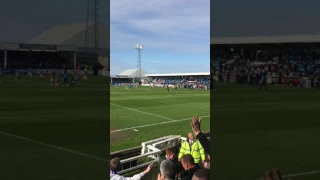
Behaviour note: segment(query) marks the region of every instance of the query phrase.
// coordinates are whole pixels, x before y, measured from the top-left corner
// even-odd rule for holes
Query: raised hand
[[[198,117],[198,115],[196,115],[192,117],[192,122],[191,120],[190,124],[195,135],[198,135],[201,131],[200,124],[201,126],[201,118]]]

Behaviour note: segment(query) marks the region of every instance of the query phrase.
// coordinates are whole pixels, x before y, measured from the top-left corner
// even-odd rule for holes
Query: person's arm
[[[210,142],[202,132],[200,128],[201,120],[202,119],[197,116],[193,116],[192,119],[192,121],[190,123],[191,126],[193,131],[196,136],[196,137],[199,141],[207,154],[210,154]]]
[[[132,177],[124,177],[122,176],[118,179],[121,180],[139,180],[145,175],[142,173],[138,173],[140,174],[137,174]]]
[[[151,170],[152,166],[152,164],[151,164],[146,168],[147,169],[142,172],[133,176],[134,177],[123,177],[123,176],[118,180],[139,180]]]
[[[198,139],[202,146],[204,150],[207,154],[210,154],[210,142],[205,135],[201,132],[200,133],[196,135],[197,140]]]

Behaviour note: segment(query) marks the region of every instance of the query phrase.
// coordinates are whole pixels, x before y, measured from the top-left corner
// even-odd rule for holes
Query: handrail
[[[155,146],[164,142],[173,140],[177,138],[178,137],[173,137],[171,138],[157,142],[152,144],[154,146]],[[181,136],[180,138],[182,138]]]
[[[152,163],[157,163],[157,160],[154,160],[152,161],[138,165],[134,167],[131,167],[131,168],[120,171],[117,173],[121,175],[122,174],[128,173],[133,171],[147,166]]]
[[[137,160],[141,158],[156,154],[160,154],[158,153],[162,151],[154,151],[156,152],[151,152],[140,155],[133,157],[121,160],[120,161],[121,164],[133,161],[133,160]]]
[[[118,171],[118,174],[125,174],[142,168],[152,163],[160,163],[160,157],[167,148],[177,148],[181,145],[181,141],[188,139],[179,135],[170,135],[172,136],[167,136],[160,138],[159,138],[145,142],[143,142],[141,147],[137,147],[112,153],[109,155],[115,157],[118,155],[123,155],[122,157],[117,156],[122,160],[120,160],[121,167],[121,171]],[[148,157],[152,159],[147,162],[142,163],[144,164],[137,165],[137,160]],[[204,133],[205,136],[210,136],[210,133]],[[157,147],[156,146],[162,143],[164,144]]]

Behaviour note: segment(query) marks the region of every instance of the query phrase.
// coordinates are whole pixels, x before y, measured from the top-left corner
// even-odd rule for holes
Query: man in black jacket
[[[192,178],[195,172],[200,169],[200,166],[197,164],[195,164],[194,159],[191,154],[186,154],[182,156],[181,161],[182,165],[185,170],[183,177],[183,180],[192,180]]]
[[[177,156],[174,149],[173,148],[170,148],[166,149],[166,154],[165,159],[162,160],[168,160],[173,161],[176,165],[175,171],[178,173],[184,170],[183,169],[183,168],[181,164],[178,160]]]
[[[190,124],[194,133],[196,137],[199,141],[203,147],[206,153],[209,154],[210,154],[210,142],[202,132],[200,128],[201,121],[201,117],[200,119],[197,115],[192,117],[192,122],[191,120]]]

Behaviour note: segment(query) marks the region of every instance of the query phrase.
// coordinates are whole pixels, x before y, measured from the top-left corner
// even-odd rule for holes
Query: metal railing
[[[117,172],[119,173],[117,174],[125,174],[133,172],[145,167],[152,163],[160,163],[161,159],[161,155],[165,152],[166,149],[171,148],[179,148],[182,142],[188,139],[179,135],[171,135],[140,143],[142,147],[137,147],[117,152],[110,154],[110,158],[118,157],[121,159],[120,162],[120,166],[121,170]],[[139,160],[144,158],[149,158],[147,162],[143,162],[140,164],[137,163],[138,159]],[[210,133],[205,133],[205,134],[209,140],[210,138]]]
[[[145,167],[152,163],[160,163],[161,159],[160,157],[163,152],[166,148],[178,146],[184,138],[179,135],[170,135],[172,136],[167,136],[160,138],[141,143],[143,144],[142,145],[141,154],[136,156],[120,160],[121,168],[121,170],[117,172],[119,173],[117,174],[123,174],[134,171],[141,168]],[[141,164],[136,164],[138,160],[142,158],[148,158],[152,159],[148,161]],[[129,167],[126,168],[124,165],[128,165],[129,163]]]

